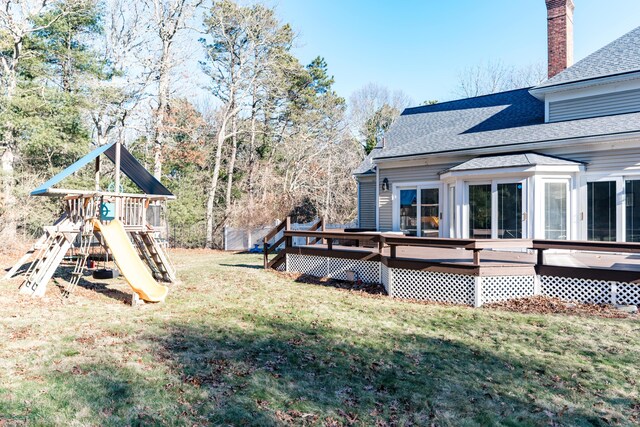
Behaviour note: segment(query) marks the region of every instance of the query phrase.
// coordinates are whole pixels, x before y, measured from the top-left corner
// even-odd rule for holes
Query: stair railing
[[[287,231],[291,229],[291,217],[286,217],[279,225],[268,233],[263,239],[263,245],[264,267],[266,269],[270,268],[279,257],[278,255],[273,261],[269,261],[269,255],[277,250],[277,248],[283,244],[283,243],[287,243],[284,235],[279,239],[272,245],[269,245],[269,241],[275,238],[280,232]]]

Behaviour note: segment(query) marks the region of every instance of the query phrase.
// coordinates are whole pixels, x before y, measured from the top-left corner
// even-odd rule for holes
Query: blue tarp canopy
[[[401,194],[401,200],[400,202],[402,207],[407,206],[416,205],[417,201],[417,199],[416,190],[405,190],[400,192]]]
[[[120,153],[120,170],[129,178],[147,195],[156,195],[172,197],[173,195],[169,190],[146,170],[124,146],[121,146]],[[74,163],[38,187],[29,194],[34,195],[42,195],[47,193],[50,189],[63,180],[91,162],[103,153],[115,164],[115,143],[111,143],[97,148]]]

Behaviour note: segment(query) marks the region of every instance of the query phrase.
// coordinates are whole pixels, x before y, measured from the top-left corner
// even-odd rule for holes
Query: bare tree
[[[172,69],[176,66],[174,48],[178,34],[183,30],[185,30],[190,19],[203,2],[203,0],[145,0],[153,8],[153,22],[158,39],[160,43],[158,61],[155,68],[158,83],[157,90],[157,105],[154,112],[153,131],[152,138],[154,161],[153,174],[157,179],[161,179],[162,171],[162,153],[164,141],[164,132],[163,125],[168,106],[170,95],[170,79]]]
[[[536,85],[546,78],[546,67],[540,63],[532,64],[522,67],[507,66],[501,61],[488,61],[478,65],[466,68],[459,73],[458,80],[458,85],[454,93],[455,96],[465,98],[489,94]]]
[[[98,41],[102,59],[111,68],[105,72],[111,73],[107,81],[91,81],[87,83],[92,93],[93,104],[90,113],[97,145],[102,145],[108,142],[113,130],[119,129],[118,138],[123,138],[128,119],[134,114],[144,98],[145,92],[150,83],[152,74],[152,64],[144,54],[149,48],[149,34],[144,30],[145,22],[143,17],[149,10],[146,4],[124,0],[109,0],[106,8],[104,38]]]
[[[369,83],[353,93],[349,100],[349,123],[352,134],[368,152],[372,149],[378,136],[387,129],[404,108],[409,107],[413,102],[410,97],[403,92],[399,90],[391,92],[387,87],[373,83]]]
[[[34,25],[34,18],[41,16],[48,10],[60,2],[48,0],[0,0],[0,31],[6,39],[11,48],[0,56],[2,90],[5,103],[10,103],[15,94],[18,81],[17,75],[19,65],[22,61],[24,54],[23,50],[25,40],[30,34],[45,29],[68,13],[64,10],[59,10],[49,21],[39,25]],[[14,125],[9,122],[3,124],[4,128],[1,146],[3,150],[1,159],[3,180],[3,209],[8,215],[3,221],[2,235],[10,238],[14,236],[16,231],[16,223],[12,213],[15,209],[14,184],[14,164],[16,156],[16,145],[14,135]]]

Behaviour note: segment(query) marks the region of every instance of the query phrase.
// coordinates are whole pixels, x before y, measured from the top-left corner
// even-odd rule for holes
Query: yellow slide
[[[168,292],[168,287],[158,284],[142,261],[131,243],[123,226],[119,220],[113,220],[107,225],[102,223],[98,220],[94,218],[93,223],[95,229],[101,232],[104,238],[106,245],[110,248],[112,255],[119,270],[135,293],[137,293],[141,299],[151,302],[159,302],[164,301]]]

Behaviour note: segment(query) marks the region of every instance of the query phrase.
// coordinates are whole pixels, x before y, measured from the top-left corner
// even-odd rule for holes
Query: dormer
[[[640,111],[640,26],[575,64],[553,75],[549,66],[550,76],[546,81],[530,90],[531,95],[545,102],[545,122],[554,122],[629,113]],[[564,33],[556,29],[552,32],[550,23],[549,37]],[[550,52],[548,60],[552,60]]]

